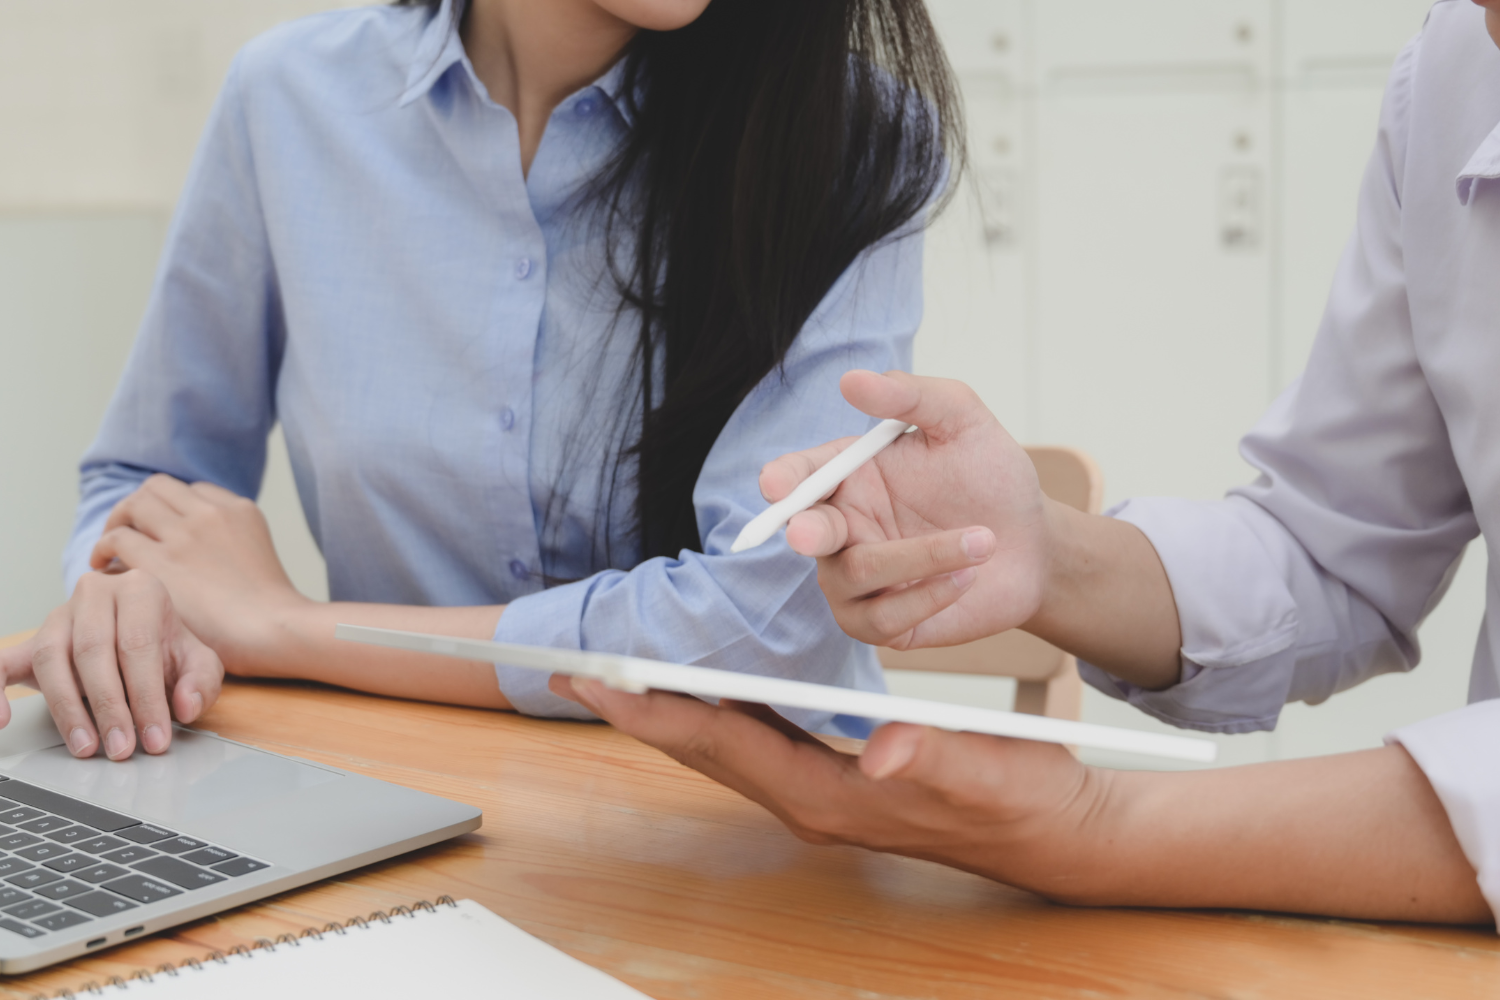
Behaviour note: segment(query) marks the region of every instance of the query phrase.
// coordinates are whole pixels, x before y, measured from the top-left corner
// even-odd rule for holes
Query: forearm
[[[1059,898],[1090,904],[1259,909],[1357,918],[1487,924],[1493,918],[1441,804],[1422,772],[1402,747],[1390,746],[1351,754],[1188,773],[1110,772],[1104,828],[1110,831],[1081,873],[1071,873],[1080,890],[1058,892]]]
[[[308,679],[386,696],[503,709],[512,707],[499,689],[493,664],[389,649],[335,639],[335,626],[342,623],[488,639],[492,637],[504,606],[434,607],[303,601],[268,622],[254,643],[223,656],[229,672],[247,676]]]
[[[1176,602],[1160,559],[1146,536],[1136,526],[1111,518],[1087,514],[1053,501],[1048,501],[1047,518],[1051,538],[1049,568],[1040,610],[1023,628],[1141,688],[1161,689],[1176,683],[1180,674],[1179,651],[1182,642]]]

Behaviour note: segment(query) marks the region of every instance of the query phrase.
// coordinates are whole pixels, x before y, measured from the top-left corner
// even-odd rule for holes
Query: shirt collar
[[[1500,126],[1497,126],[1480,145],[1458,176],[1456,183],[1458,197],[1461,204],[1468,205],[1478,181],[1500,179]]]
[[[425,25],[417,44],[399,106],[404,107],[427,94],[441,77],[454,65],[468,62],[458,29],[466,0],[442,0],[440,7]],[[624,84],[624,58],[622,57],[592,84],[608,98],[628,128],[633,123],[628,104],[621,96]]]
[[[437,81],[456,63],[463,61],[466,57],[457,28],[463,9],[455,10],[455,4],[463,4],[466,0],[442,0],[440,7],[428,20],[418,40],[407,76],[407,86],[400,99],[399,106],[404,107],[428,93]]]
[[[622,95],[624,83],[626,57],[622,56],[592,85],[597,88],[608,98],[618,114],[628,128],[634,124],[629,102]]]

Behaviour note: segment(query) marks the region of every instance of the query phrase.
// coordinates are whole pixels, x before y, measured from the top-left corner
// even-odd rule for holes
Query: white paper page
[[[279,944],[273,952],[263,949],[180,970],[176,976],[156,974],[152,982],[132,981],[122,996],[142,996],[155,1000],[325,1000],[342,997],[400,1000],[425,997],[459,1000],[498,998],[513,1000],[645,1000],[645,995],[530,935],[470,899],[458,903],[347,929],[342,935],[326,931],[321,938],[303,938],[298,946]]]

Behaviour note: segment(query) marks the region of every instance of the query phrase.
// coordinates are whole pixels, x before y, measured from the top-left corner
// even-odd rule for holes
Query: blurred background
[[[1108,502],[1149,493],[1214,498],[1249,476],[1235,442],[1302,366],[1319,320],[1328,283],[1353,221],[1356,189],[1373,140],[1385,76],[1398,50],[1420,28],[1429,0],[928,0],[961,81],[969,120],[972,177],[931,233],[926,264],[927,309],[917,348],[917,371],[968,380],[1021,442],[1077,445],[1099,460]],[[350,3],[320,0],[0,0],[0,519],[0,635],[33,627],[61,600],[60,557],[76,497],[76,462],[94,433],[142,315],[164,233],[201,129],[235,50],[275,22]],[[1240,763],[1375,746],[1390,728],[1461,705],[1483,602],[1484,550],[1473,545],[1449,595],[1423,629],[1424,662],[1414,674],[1381,677],[1322,706],[1289,705],[1276,732],[1221,738],[1221,763]],[[322,562],[305,526],[278,434],[261,500],[290,576],[308,596],[327,597]],[[891,686],[900,692],[1009,708],[1013,684],[1003,679],[896,673]],[[1165,730],[1133,709],[1086,691],[1086,721]]]

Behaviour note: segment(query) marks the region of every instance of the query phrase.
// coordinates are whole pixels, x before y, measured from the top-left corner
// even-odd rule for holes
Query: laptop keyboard
[[[0,775],[0,928],[30,939],[73,927],[267,868],[268,864],[203,841],[39,787]]]

